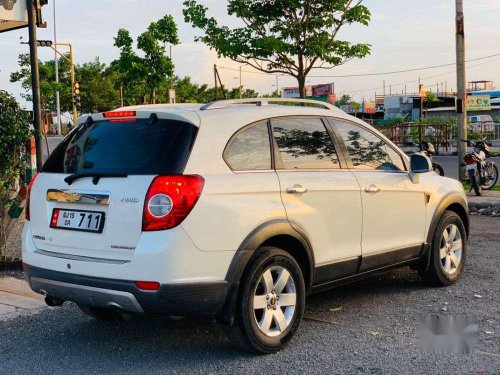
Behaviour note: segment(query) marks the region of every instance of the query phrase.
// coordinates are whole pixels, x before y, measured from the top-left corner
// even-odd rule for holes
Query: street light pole
[[[239,71],[239,98],[242,99],[242,68],[240,64]]]
[[[41,129],[41,113],[40,90],[39,73],[37,49],[37,40],[36,29],[37,27],[35,13],[35,5],[33,0],[26,0],[28,17],[29,35],[29,42],[31,66],[32,95],[33,111],[33,120],[34,134],[36,149],[36,156],[37,170],[41,169],[43,163],[43,159],[41,143],[42,134]]]
[[[56,102],[57,124],[57,135],[61,135],[62,131],[61,130],[62,125],[61,122],[62,120],[61,116],[60,101],[60,93],[58,89],[56,92]],[[56,20],[56,0],[53,0],[53,21],[54,43],[57,43]],[[59,84],[59,76],[58,59],[58,55],[56,50],[55,53],[54,57],[55,67],[55,75],[56,83]]]
[[[463,0],[456,0],[456,61],[457,83],[457,116],[458,138],[457,142],[458,160],[458,175],[460,179],[463,173],[462,170],[461,165],[466,152],[466,143],[459,140],[463,139],[467,139],[467,135],[466,90],[465,54],[465,36],[464,23]]]

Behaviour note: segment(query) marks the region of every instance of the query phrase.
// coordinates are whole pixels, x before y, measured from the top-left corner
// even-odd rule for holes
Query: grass
[[[471,188],[471,184],[469,182],[463,181],[462,182],[462,183],[464,187],[465,191],[469,191]],[[489,191],[499,191],[500,193],[500,185],[498,184],[497,184]]]

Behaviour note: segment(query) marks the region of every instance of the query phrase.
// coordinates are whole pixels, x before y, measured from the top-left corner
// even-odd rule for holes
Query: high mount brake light
[[[30,182],[28,186],[26,201],[25,214],[25,219],[29,221],[30,219],[30,197],[31,191],[36,179],[39,175],[39,172],[37,172],[33,177]]]
[[[179,225],[189,214],[197,202],[203,189],[204,183],[203,177],[196,175],[174,175],[170,176],[158,176],[154,178],[147,192],[144,206],[142,231],[153,231],[170,229]]]
[[[104,112],[103,114],[104,118],[111,119],[121,118],[126,117],[135,117],[136,115],[136,111],[112,111],[108,112]]]

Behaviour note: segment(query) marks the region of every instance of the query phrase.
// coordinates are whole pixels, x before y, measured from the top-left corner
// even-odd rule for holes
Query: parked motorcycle
[[[474,142],[469,140],[460,140],[466,143],[468,147],[472,147],[474,151],[466,153],[464,157],[464,165],[466,179],[468,178],[471,184],[471,190],[474,189],[476,195],[480,196],[483,190],[489,190],[494,187],[498,180],[498,168],[493,161],[489,160],[490,154],[488,145],[483,141]]]
[[[419,144],[412,142],[405,143],[405,145],[418,148],[418,152],[423,155],[428,157],[432,161],[432,157],[435,153],[435,148],[433,144],[429,142],[425,141],[423,141]],[[432,166],[434,171],[441,176],[444,176],[444,170],[440,164],[433,162],[432,162]],[[412,153],[407,153],[410,154]]]

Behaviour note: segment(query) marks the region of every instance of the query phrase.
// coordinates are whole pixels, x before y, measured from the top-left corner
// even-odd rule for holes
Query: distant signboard
[[[0,0],[0,33],[16,29],[27,27],[28,23],[27,14],[27,5],[25,0]]]
[[[490,111],[491,109],[491,99],[490,95],[469,95],[467,98],[467,111]]]
[[[300,98],[300,94],[299,89],[298,87],[291,87],[287,88],[283,88],[282,91],[282,98]],[[306,96],[312,96],[312,87],[310,86],[306,86]]]
[[[306,97],[311,97],[315,98],[322,97],[327,97],[328,101],[333,99],[337,100],[334,93],[334,86],[333,82],[328,84],[322,84],[310,86],[306,86]],[[282,88],[282,98],[300,98],[299,88],[297,87]]]
[[[347,113],[353,113],[354,111],[353,105],[349,105],[351,104],[347,105],[342,105],[340,106],[341,110],[342,110]]]
[[[427,98],[427,92],[425,86],[422,84],[420,84],[419,87],[419,97],[422,98]]]
[[[331,104],[333,104],[337,101],[337,97],[336,94],[330,94],[329,96],[328,94],[327,102]]]
[[[324,84],[316,85],[312,86],[312,96],[315,97],[326,96],[334,94],[334,86],[333,82],[328,84]]]
[[[366,100],[363,104],[363,112],[369,114],[375,114],[376,112],[376,106],[375,102],[367,101]]]

